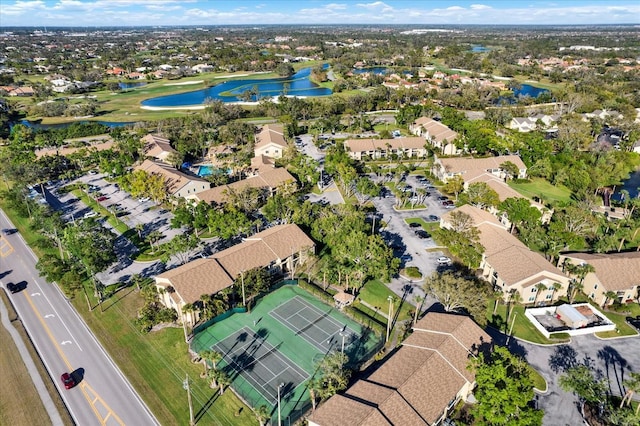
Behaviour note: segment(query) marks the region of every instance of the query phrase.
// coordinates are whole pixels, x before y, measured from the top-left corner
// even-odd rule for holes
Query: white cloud
[[[491,7],[487,5],[479,4],[472,4],[471,6],[470,4],[470,9],[475,10],[482,10],[491,9]]]
[[[369,3],[358,3],[357,6],[363,8],[370,10],[374,10],[386,12],[387,11],[393,11],[393,8],[385,3],[381,1],[375,1],[377,2]]]
[[[448,7],[444,10],[452,11],[456,11],[465,10],[465,8],[458,6],[450,6],[452,7]]]
[[[345,4],[330,3],[330,4],[325,5],[325,8],[331,10],[343,10],[347,9],[347,5]]]

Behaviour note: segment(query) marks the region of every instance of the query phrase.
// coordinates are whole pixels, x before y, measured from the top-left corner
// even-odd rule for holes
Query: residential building
[[[518,169],[518,175],[513,178],[526,178],[527,174],[527,168],[518,155],[504,155],[482,158],[440,158],[435,156],[432,172],[437,178],[444,182],[459,174],[463,179],[466,182],[484,173],[489,173],[503,179],[507,177],[505,172],[500,166],[506,162],[512,162]]]
[[[558,131],[554,125],[560,117],[558,115],[538,114],[530,117],[514,117],[509,123],[507,127],[520,132],[528,132],[539,129],[541,129],[550,132]]]
[[[468,317],[441,313],[430,312],[413,327],[413,332],[396,351],[369,375],[357,381],[342,394],[336,394],[323,403],[308,419],[309,426],[376,425],[439,425],[459,400],[467,400],[475,386],[475,376],[467,367],[469,360],[490,350],[492,345],[491,337]]]
[[[270,158],[277,159],[282,157],[285,150],[287,149],[288,145],[284,137],[283,126],[279,124],[269,124],[263,126],[259,133],[255,137],[254,157],[257,157],[263,155]]]
[[[185,313],[182,308],[187,304],[196,304],[202,295],[214,294],[232,286],[235,281],[246,271],[256,268],[265,268],[272,274],[280,274],[287,271],[291,272],[299,264],[303,263],[316,247],[314,243],[296,224],[287,224],[273,227],[245,239],[240,243],[207,258],[195,260],[155,276],[155,283],[160,295],[160,300],[165,306],[176,310],[181,318],[193,325],[199,318],[198,312]]]
[[[425,146],[426,142],[423,137],[399,137],[392,139],[349,139],[344,141],[344,147],[351,159],[361,160],[368,158],[372,159],[389,158],[392,154],[402,158],[424,158],[427,152]]]
[[[65,139],[63,145],[59,147],[49,147],[35,150],[35,154],[37,158],[45,156],[66,156],[83,150],[87,152],[100,151],[110,149],[114,146],[114,142],[110,135],[104,134],[105,135],[100,135],[69,139]]]
[[[144,145],[143,148],[144,155],[147,157],[151,157],[164,162],[167,163],[172,154],[176,154],[179,152],[170,146],[170,142],[168,139],[152,134],[148,134],[141,139]]]
[[[210,188],[210,183],[204,179],[184,173],[170,165],[164,163],[160,163],[149,160],[145,160],[141,165],[135,167],[135,170],[142,170],[149,174],[156,174],[163,177],[168,195],[174,197],[183,198],[206,190]]]
[[[296,179],[284,168],[274,168],[272,167],[263,169],[258,173],[245,179],[228,184],[217,186],[198,193],[195,193],[185,198],[198,202],[203,201],[209,203],[225,204],[230,192],[239,192],[247,188],[257,188],[263,190],[265,198],[271,196],[276,192],[278,188],[287,185],[292,185],[296,186]]]
[[[632,252],[608,253],[582,253],[574,252],[560,254],[558,265],[566,270],[564,266],[567,262],[575,265],[588,264],[596,270],[587,274],[584,278],[582,291],[591,299],[600,306],[616,302],[625,303],[638,302],[640,287],[640,252]],[[616,298],[610,298],[604,294],[608,292],[615,292]]]
[[[491,283],[495,289],[501,291],[505,300],[509,299],[514,292],[518,292],[522,298],[522,302],[526,304],[543,304],[550,303],[567,294],[570,279],[540,254],[531,250],[507,230],[505,226],[499,222],[496,217],[485,211],[469,205],[464,205],[443,215],[441,219],[441,227],[451,228],[451,214],[456,211],[462,211],[471,217],[474,225],[479,231],[479,241],[484,249],[480,267],[482,277]]]
[[[457,148],[454,142],[458,137],[458,133],[450,129],[450,128],[438,121],[428,117],[420,117],[409,125],[409,131],[416,136],[423,136],[433,147],[438,149],[443,155],[456,155],[462,151]]]

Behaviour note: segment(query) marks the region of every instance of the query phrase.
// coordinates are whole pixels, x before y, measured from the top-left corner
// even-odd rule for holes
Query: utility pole
[[[187,373],[185,381],[183,381],[183,388],[187,391],[190,417],[189,426],[194,426],[195,425],[194,418],[192,402],[190,389],[189,380],[188,374]]]
[[[284,383],[280,383],[277,390],[278,392],[277,399],[278,419],[278,426],[281,426],[281,402],[280,404],[281,399],[281,395],[280,390],[284,385]]]

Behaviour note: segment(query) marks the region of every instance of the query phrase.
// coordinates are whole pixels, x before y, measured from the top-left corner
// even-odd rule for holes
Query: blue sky
[[[554,1],[498,0],[455,1],[427,0],[327,0],[140,0],[0,0],[0,27],[9,26],[134,26],[151,25],[300,24],[409,24],[428,25],[451,24],[591,24],[640,23],[640,0],[558,0]]]

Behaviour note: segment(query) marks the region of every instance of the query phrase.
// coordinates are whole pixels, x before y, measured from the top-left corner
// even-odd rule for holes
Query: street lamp
[[[281,395],[280,390],[284,385],[284,383],[280,383],[278,386],[277,391],[277,398],[278,418],[278,426],[281,426],[281,410],[280,403]]]
[[[390,294],[387,299],[389,302],[389,309],[387,325],[386,337],[386,341],[384,342],[388,342],[390,333],[391,325],[392,310],[393,304],[393,298]]]

